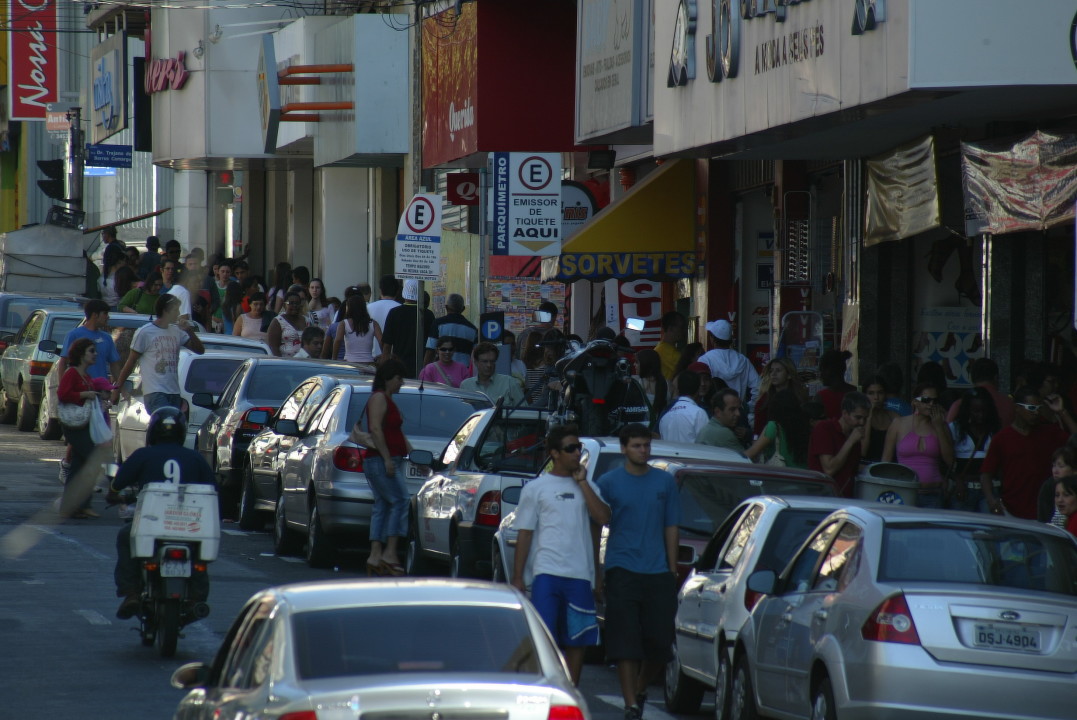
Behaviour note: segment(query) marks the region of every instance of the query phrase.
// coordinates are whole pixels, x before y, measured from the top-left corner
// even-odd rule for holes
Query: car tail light
[[[31,361],[29,369],[31,376],[43,376],[47,375],[52,366],[53,363],[48,361]]]
[[[208,568],[207,564],[203,562],[194,562],[193,567],[194,571],[199,572],[206,572]]]
[[[549,711],[547,720],[583,720],[584,716],[580,708],[573,705],[551,705]]]
[[[864,624],[862,628],[862,635],[864,639],[874,641],[921,645],[906,599],[902,593],[886,599]]]
[[[763,594],[746,588],[744,596],[744,604],[746,609],[750,612],[754,609],[755,606],[764,595]]]
[[[144,569],[149,572],[156,572],[159,567],[158,563],[154,561],[145,561],[143,564]]]
[[[606,404],[606,400],[603,398],[594,397],[596,398],[592,398],[592,403],[596,405],[602,405]]]
[[[0,340],[0,353],[2,353],[7,348],[8,344],[5,340]]]
[[[476,525],[491,526],[497,527],[500,523],[501,517],[501,509],[500,505],[501,495],[500,491],[489,491],[483,495],[479,502],[475,521]]]
[[[169,547],[165,549],[164,559],[169,560],[173,560],[186,561],[188,557],[188,552],[186,548],[178,547]]]
[[[307,710],[305,711],[300,711],[287,713],[281,716],[280,715],[280,720],[318,720],[317,713],[311,710]]]
[[[334,451],[333,458],[333,465],[338,469],[350,472],[363,472],[363,453],[358,447],[340,446]]]
[[[270,417],[276,412],[276,408],[270,407],[252,407],[243,414],[240,424],[239,429],[244,430],[259,430],[263,428],[263,424],[252,422],[248,420],[248,415],[254,411],[265,411]]]

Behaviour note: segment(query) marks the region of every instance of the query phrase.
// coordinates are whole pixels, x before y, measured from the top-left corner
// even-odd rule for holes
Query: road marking
[[[69,535],[46,526],[38,525],[27,525],[27,527],[49,535],[56,539],[76,546],[92,557],[99,560],[110,561],[114,560],[114,556],[102,553],[90,546]]]
[[[42,580],[30,579],[28,580],[24,580],[23,583],[29,585],[43,585],[46,583]]]
[[[649,699],[644,709],[644,716],[649,720],[678,720],[678,718],[662,710]],[[596,698],[616,708],[621,712],[624,708],[624,700],[621,696],[603,695],[595,695]],[[662,702],[660,698],[658,702]]]
[[[83,617],[92,625],[112,625],[111,621],[95,610],[80,609],[82,610],[75,610],[75,613]]]
[[[294,557],[282,556],[278,556],[281,561],[292,563],[306,563],[305,559]]]

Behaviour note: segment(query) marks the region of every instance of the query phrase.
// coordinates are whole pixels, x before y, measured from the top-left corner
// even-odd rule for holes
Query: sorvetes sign
[[[59,23],[58,0],[8,0],[8,58],[9,68],[8,87],[10,120],[46,120],[46,104],[59,101],[59,54],[56,31]]]

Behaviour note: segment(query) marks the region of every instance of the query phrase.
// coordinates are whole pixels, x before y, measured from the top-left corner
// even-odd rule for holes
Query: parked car
[[[261,590],[246,603],[224,638],[212,664],[188,663],[173,673],[172,686],[189,691],[176,708],[175,720],[202,720],[213,717],[313,720],[317,718],[497,718],[501,720],[590,720],[586,701],[570,680],[566,666],[537,612],[516,589],[487,584],[432,580],[397,579],[333,581],[291,585]]]
[[[73,295],[58,295],[38,293],[5,291],[0,293],[0,354],[4,350],[34,310],[42,308],[66,309],[79,312],[89,298]]]
[[[310,359],[279,358],[274,356],[251,356],[241,363],[220,394],[204,392],[192,394],[191,404],[209,410],[209,414],[196,434],[196,448],[212,467],[222,487],[238,490],[243,477],[243,466],[247,458],[247,448],[252,437],[262,428],[263,424],[250,421],[247,416],[251,411],[260,410],[272,415],[295,387],[308,377],[323,373],[358,375],[362,372],[354,365],[348,363]]]
[[[275,551],[280,554],[296,551],[305,537],[306,561],[314,567],[331,565],[338,547],[367,547],[374,497],[363,473],[363,457],[359,448],[347,440],[352,427],[362,418],[373,388],[371,378],[315,376],[300,384],[282,404],[273,421],[251,441],[240,517],[242,521],[254,514],[273,511]],[[491,406],[488,398],[480,393],[407,381],[393,399],[404,419],[403,430],[413,447],[412,459],[401,468],[410,491],[414,493],[427,477],[434,452],[441,449],[463,418],[477,410]],[[427,457],[420,461],[414,451],[426,451]]]
[[[946,717],[951,718],[1071,718],[1077,665],[1077,541],[1059,528],[1012,518],[878,504],[845,507],[829,516],[807,539],[780,577],[773,569],[759,570],[748,578],[748,590],[764,595],[736,637],[729,714],[736,719],[768,715],[792,718]]]
[[[207,332],[199,332],[198,336],[206,351],[219,350],[241,352],[251,355],[270,355],[271,351],[267,343],[260,340],[238,336]]]
[[[0,422],[7,423],[15,421],[19,430],[28,431],[36,429],[44,436],[55,436],[58,425],[50,427],[50,420],[55,417],[55,405],[52,400],[42,413],[40,407],[45,396],[45,379],[58,359],[66,334],[85,320],[85,313],[64,308],[35,309],[10,343],[0,359]],[[120,351],[121,341],[125,336],[153,319],[147,315],[112,313],[107,330],[112,334],[123,359],[129,346],[129,336]]]
[[[704,692],[716,691],[716,717],[720,720],[727,718],[732,655],[738,632],[760,596],[746,589],[747,578],[757,570],[769,569],[780,572],[810,533],[831,513],[851,502],[843,498],[763,495],[744,500],[730,513],[710,538],[679,592],[673,658],[667,666],[664,689],[666,708],[675,713],[692,713],[698,711]]]
[[[207,351],[203,354],[197,354],[186,349],[181,349],[177,369],[180,386],[180,396],[188,416],[186,447],[194,448],[198,429],[209,414],[209,409],[190,404],[194,393],[220,394],[238,366],[251,355],[246,352]],[[118,462],[124,462],[131,453],[145,445],[145,435],[151,413],[145,407],[140,371],[137,367],[127,379],[130,385],[130,399],[121,398],[115,406],[113,448]]]

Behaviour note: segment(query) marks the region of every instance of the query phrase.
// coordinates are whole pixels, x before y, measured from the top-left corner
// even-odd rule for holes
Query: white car
[[[250,355],[270,355],[271,351],[267,343],[263,341],[245,337],[214,333],[199,332],[197,334],[206,351],[217,350],[244,352]]]
[[[185,446],[194,449],[196,435],[202,423],[209,414],[207,409],[195,405],[191,402],[193,393],[206,392],[219,395],[234,372],[252,353],[246,352],[206,351],[202,356],[183,348],[180,353],[178,369],[182,399],[188,410],[188,425]],[[122,463],[135,450],[145,445],[145,434],[150,415],[144,406],[140,374],[137,368],[128,378],[130,396],[129,400],[122,397],[114,408],[113,427],[114,432],[113,446],[117,460]]]

